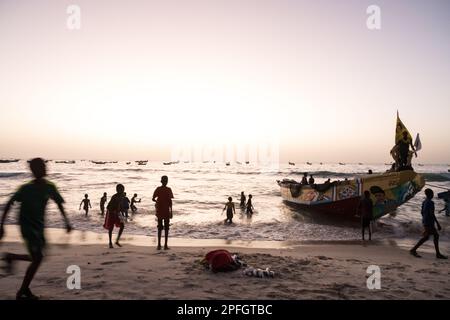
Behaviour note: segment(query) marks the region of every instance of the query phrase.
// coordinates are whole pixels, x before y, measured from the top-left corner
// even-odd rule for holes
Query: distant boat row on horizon
[[[44,162],[53,162],[59,164],[74,164],[78,161],[83,162],[87,161],[97,165],[114,164],[120,163],[117,161],[108,161],[86,160],[52,160],[48,159]],[[21,159],[0,159],[0,164],[15,163],[21,161]],[[146,165],[150,160],[138,160],[134,161],[137,165]],[[180,162],[179,160],[175,161],[163,162],[163,165],[168,165],[179,164]],[[250,161],[241,162],[239,161],[235,161],[236,165],[250,164]],[[432,164],[428,164],[418,163],[417,166],[422,167],[429,165],[434,165]],[[216,161],[202,161],[203,164],[210,163],[216,163]],[[288,165],[292,166],[296,166],[296,163],[289,161]],[[229,167],[233,162],[228,161],[224,164]],[[348,164],[343,162],[339,162],[336,164],[343,166]],[[304,163],[312,167],[313,163],[308,161]],[[392,166],[393,163],[387,163],[387,162],[383,164],[387,166]],[[126,161],[125,164],[130,165],[133,161]],[[364,163],[358,161],[357,165],[364,165]],[[183,163],[196,163],[189,161],[183,161]],[[323,162],[320,162],[319,165],[323,165]],[[26,162],[30,163],[30,160],[26,160]],[[450,164],[444,165],[450,167]],[[329,164],[334,164],[332,163],[326,163]]]

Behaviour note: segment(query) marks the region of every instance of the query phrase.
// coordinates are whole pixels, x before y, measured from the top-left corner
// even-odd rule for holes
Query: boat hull
[[[425,183],[422,176],[411,170],[396,172],[362,176],[352,180],[336,182],[328,184],[316,185],[301,185],[289,180],[278,181],[281,188],[281,195],[284,200],[290,203],[293,203],[304,209],[309,211],[348,217],[353,217],[357,216],[359,203],[361,197],[367,189],[370,193],[373,204],[373,217],[377,219],[393,211],[398,207],[409,200],[422,189]]]

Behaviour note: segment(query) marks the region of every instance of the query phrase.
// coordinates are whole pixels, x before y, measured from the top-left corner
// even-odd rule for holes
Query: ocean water
[[[108,193],[108,199],[114,192],[116,183],[124,183],[129,199],[135,192],[143,201],[137,205],[138,211],[126,225],[125,233],[156,236],[156,226],[154,204],[151,200],[154,189],[160,185],[160,176],[167,175],[174,194],[174,217],[171,228],[171,236],[198,239],[257,240],[323,240],[327,241],[360,239],[359,222],[338,220],[329,216],[313,214],[292,207],[282,201],[276,180],[287,178],[300,180],[303,172],[312,173],[318,183],[329,178],[333,180],[353,177],[365,173],[370,169],[375,173],[387,170],[389,166],[382,164],[311,164],[298,164],[294,166],[282,164],[276,167],[262,167],[250,164],[231,163],[230,167],[222,163],[183,163],[164,165],[160,162],[149,162],[146,166],[138,165],[133,161],[128,166],[125,161],[101,165],[97,165],[87,161],[76,161],[75,165],[48,162],[49,180],[55,182],[64,198],[66,210],[75,229],[99,232],[105,232],[102,226],[104,218],[100,214],[99,201],[104,191]],[[423,191],[393,213],[378,220],[375,224],[375,238],[388,239],[417,239],[421,233],[420,205],[424,198]],[[12,193],[22,184],[31,179],[26,160],[15,163],[0,164],[0,207],[2,208]],[[436,186],[450,189],[450,174],[447,165],[425,165],[416,167],[416,171],[424,174],[426,181],[436,193],[443,191]],[[239,196],[241,191],[252,195],[255,212],[250,219],[239,210]],[[236,204],[236,214],[231,225],[224,225],[225,214],[222,210],[228,196],[232,196]],[[47,227],[64,227],[63,223],[54,203],[50,203],[47,212]],[[89,194],[93,208],[86,219],[83,211],[77,210],[85,193]],[[450,225],[450,219],[442,213],[437,215],[444,229],[442,239],[449,240],[446,231]],[[14,207],[7,219],[7,223],[16,223],[18,206]],[[443,201],[435,198],[436,207],[439,211],[444,205]]]

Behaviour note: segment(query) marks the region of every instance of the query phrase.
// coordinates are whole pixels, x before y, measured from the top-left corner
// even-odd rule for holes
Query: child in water
[[[245,208],[246,204],[246,198],[243,190],[241,193],[240,202],[240,206],[241,208]]]
[[[89,208],[92,208],[90,201],[88,198],[88,194],[85,194],[84,199],[81,201],[79,209],[80,211],[83,204],[83,209],[85,212],[85,216],[89,215],[88,214]]]
[[[254,210],[252,203],[252,196],[250,193],[248,196],[248,199],[246,207],[246,211],[247,215],[251,216],[253,213],[253,208]]]
[[[230,197],[229,196],[228,201],[225,205],[224,209],[222,210],[224,211],[226,210],[227,217],[225,221],[225,223],[227,223],[231,224],[232,222],[233,214],[235,214],[235,206],[233,202],[232,201],[232,197]]]

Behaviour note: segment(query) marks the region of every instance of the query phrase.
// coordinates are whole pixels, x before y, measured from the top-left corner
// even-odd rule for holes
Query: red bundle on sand
[[[206,255],[203,261],[208,264],[213,272],[220,272],[233,271],[239,268],[239,266],[234,260],[231,254],[227,250],[219,249],[219,250],[210,251]]]

